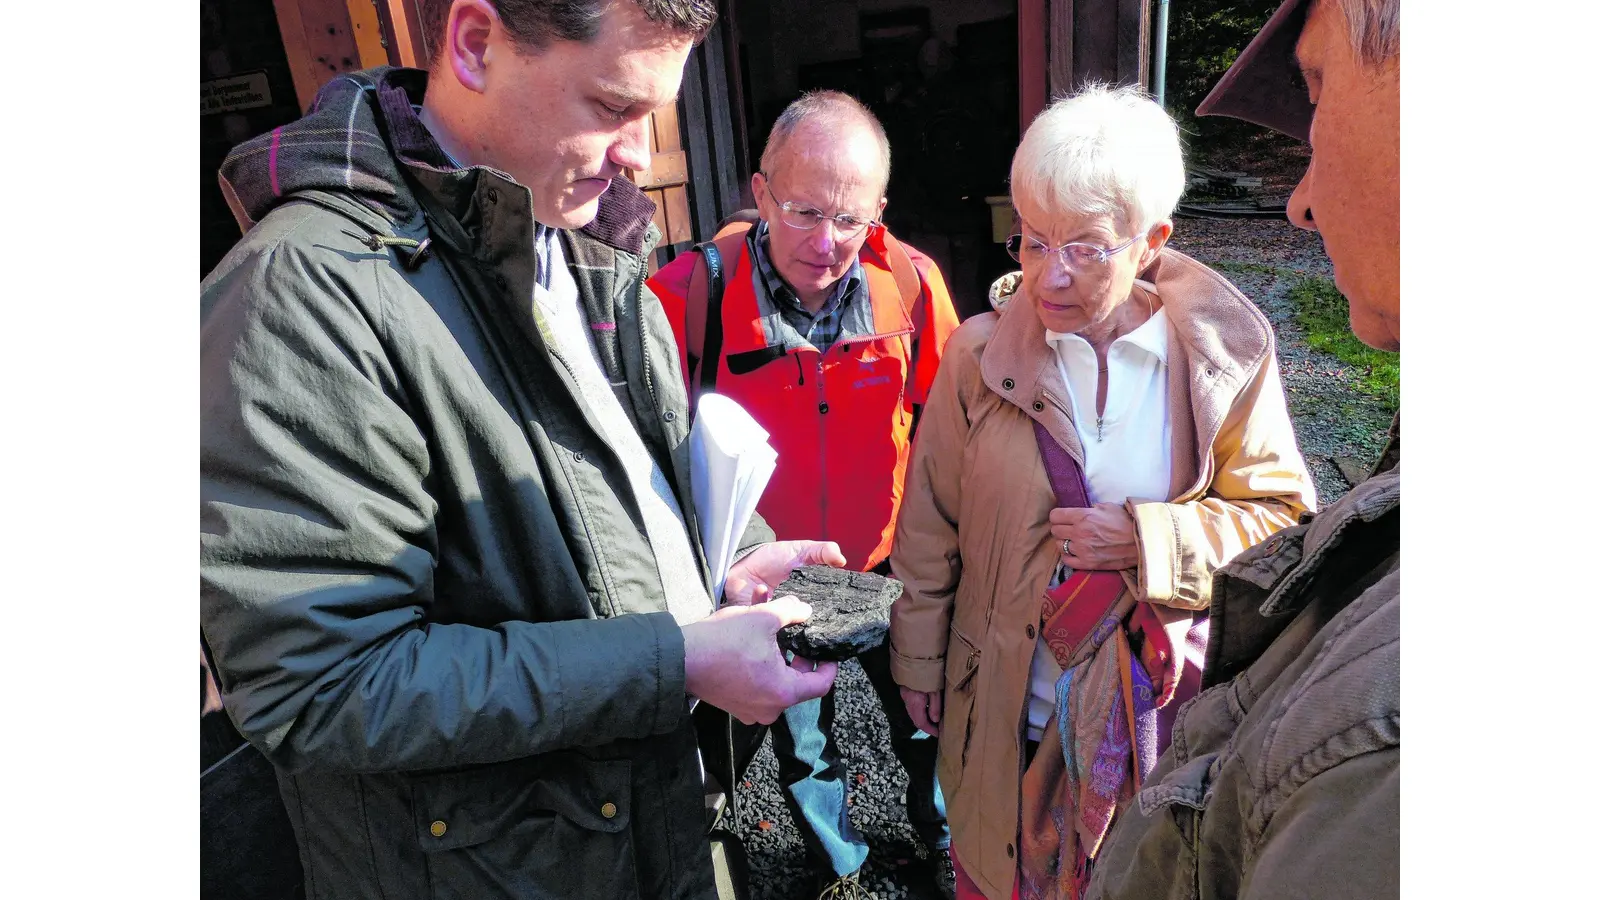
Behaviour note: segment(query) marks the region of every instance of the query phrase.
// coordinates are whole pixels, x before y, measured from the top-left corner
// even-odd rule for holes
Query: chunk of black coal
[[[844,661],[881,644],[888,633],[890,606],[903,592],[903,585],[897,581],[880,575],[814,565],[795,569],[787,579],[774,590],[774,597],[792,594],[812,606],[812,615],[806,622],[787,626],[777,633],[779,647],[809,659],[819,661]]]

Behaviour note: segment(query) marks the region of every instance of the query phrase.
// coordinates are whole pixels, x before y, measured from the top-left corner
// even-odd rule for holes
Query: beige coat
[[[1009,897],[1014,878],[1025,710],[1041,596],[1061,550],[1049,533],[1048,512],[1055,505],[1031,422],[1036,419],[1081,463],[1083,450],[1072,421],[1070,397],[1031,301],[1020,294],[1001,311],[971,318],[954,333],[921,421],[890,563],[906,590],[891,612],[892,672],[897,682],[916,691],[945,693],[940,735],[940,775],[953,841],[964,868],[991,898]],[[1238,290],[1214,271],[1169,248],[1140,277],[1155,284],[1169,317],[1169,394],[1173,441],[1171,486],[1167,499],[1129,499],[1141,546],[1137,580],[1146,600],[1174,607],[1200,609],[1210,605],[1212,572],[1245,548],[1290,525],[1315,504],[1313,486],[1291,429],[1269,322]]]

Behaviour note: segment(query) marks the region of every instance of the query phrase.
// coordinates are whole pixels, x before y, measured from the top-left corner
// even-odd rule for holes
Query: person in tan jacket
[[[913,720],[938,738],[959,897],[1080,897],[1102,838],[1152,769],[1170,713],[1198,684],[1214,570],[1315,507],[1314,488],[1293,436],[1268,319],[1224,277],[1166,245],[1185,175],[1175,124],[1138,89],[1093,87],[1054,104],[1032,123],[1014,158],[1010,180],[1020,228],[1007,245],[1023,269],[1001,292],[1002,308],[966,321],[951,338],[921,423],[891,555],[892,570],[906,586],[891,615],[891,667]]]

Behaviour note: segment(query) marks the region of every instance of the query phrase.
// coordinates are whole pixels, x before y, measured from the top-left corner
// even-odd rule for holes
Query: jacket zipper
[[[647,337],[643,324],[642,306],[646,280],[642,277],[636,278],[635,314],[641,324],[639,329],[641,349],[641,355],[644,362],[642,369],[643,379],[653,407],[657,410],[661,411],[661,403],[650,375],[648,362],[649,358],[648,349],[646,345]],[[645,266],[644,259],[642,255],[638,264],[642,270]],[[692,409],[688,412],[693,413]]]
[[[828,515],[829,499],[827,463],[827,417],[829,406],[826,396],[824,372],[822,364],[822,353],[817,355],[816,388],[818,397],[819,431],[818,447],[819,451],[819,468],[820,478],[819,487],[821,515],[820,540],[828,540]]]
[[[827,398],[823,363],[825,354],[818,351],[816,377],[817,385],[819,424],[819,468],[820,476],[821,540],[828,540],[829,504],[829,485],[827,469],[827,418],[830,408]],[[829,353],[839,348],[862,342],[888,339],[911,333],[910,328],[892,332],[856,337],[841,336],[829,349]],[[804,385],[803,366],[799,384]],[[908,371],[912,361],[908,359]],[[903,407],[903,400],[898,405]],[[902,398],[904,388],[902,383]]]

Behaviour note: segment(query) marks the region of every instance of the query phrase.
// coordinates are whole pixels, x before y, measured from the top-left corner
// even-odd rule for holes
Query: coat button
[[[499,198],[499,193],[497,189],[492,187],[487,190],[486,195],[488,201],[492,204],[498,202]]]
[[[445,822],[436,820],[430,824],[430,833],[437,838],[444,836],[447,830],[447,826]]]
[[[1044,408],[1044,404],[1040,401],[1036,400],[1032,405],[1032,408],[1037,412],[1042,412]]]
[[[611,802],[607,802],[602,805],[600,810],[603,817],[607,819],[615,818],[617,812],[617,808],[615,804]]]
[[[1006,849],[1006,853],[1008,858],[1014,858],[1015,852],[1013,844],[1007,842]]]
[[[1026,625],[1026,636],[1030,639],[1036,638],[1036,630],[1033,624]]]
[[[1015,386],[1014,380],[1010,378],[1005,378],[1002,382],[1003,388],[1008,391],[1013,390]]]
[[[819,403],[819,412],[823,414],[827,414],[830,408],[828,403],[826,401]]]
[[[675,411],[671,410],[666,410],[663,414],[663,420],[669,423],[675,421],[676,415]]]
[[[585,457],[584,453],[580,452],[575,452],[574,457],[575,461],[581,463],[585,461]]]

